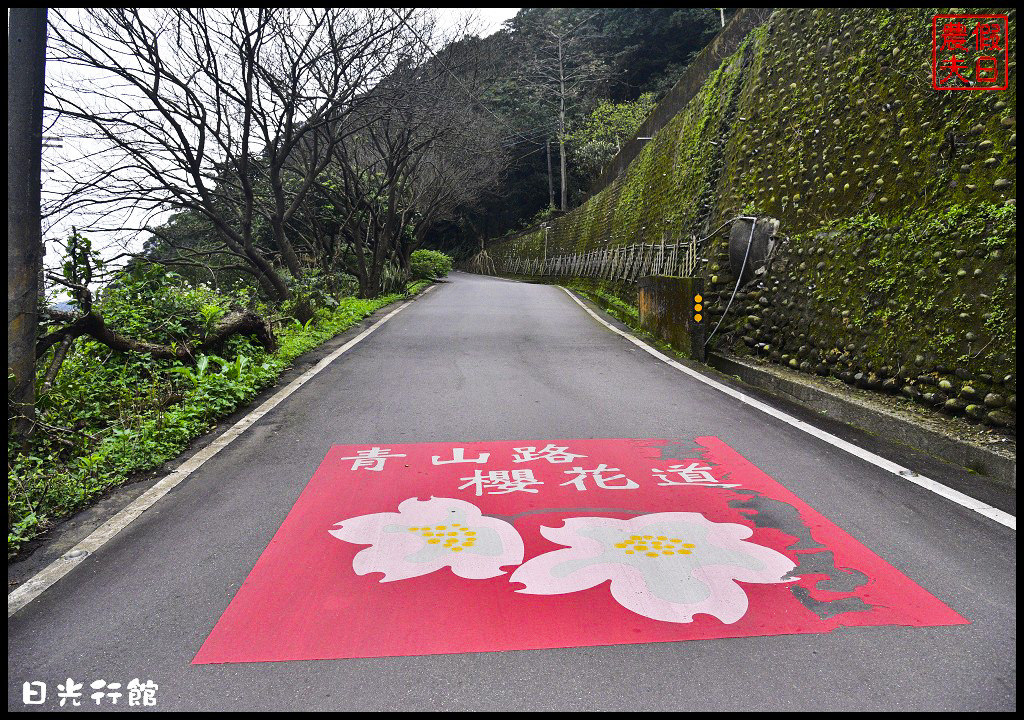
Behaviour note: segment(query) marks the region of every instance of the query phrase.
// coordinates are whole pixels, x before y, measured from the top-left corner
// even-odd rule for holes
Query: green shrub
[[[55,523],[141,472],[152,470],[181,453],[191,440],[246,403],[271,384],[295,357],[317,346],[383,306],[407,296],[405,291],[369,300],[346,297],[316,307],[304,323],[285,313],[275,324],[279,349],[271,354],[249,336],[233,336],[213,353],[200,354],[192,364],[135,352],[119,353],[89,337],[79,338],[71,348],[50,390],[39,394],[37,408],[42,429],[34,433],[27,448],[18,447],[9,432],[8,503],[8,557]],[[222,293],[203,286],[195,287],[176,274],[148,265],[126,273],[102,291],[96,306],[111,327],[129,336],[165,344],[200,341],[219,318],[234,308],[248,306],[267,317],[273,310],[238,293]],[[320,288],[312,281],[300,287],[315,301]],[[53,353],[52,349],[38,366],[40,381]],[[429,283],[415,283],[403,290],[413,294]]]
[[[445,277],[452,269],[452,258],[441,252],[422,249],[413,252],[410,259],[411,272],[413,280],[426,279],[435,279]]]

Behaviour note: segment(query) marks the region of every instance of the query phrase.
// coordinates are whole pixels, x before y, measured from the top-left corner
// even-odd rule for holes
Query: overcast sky
[[[501,29],[502,24],[516,14],[520,8],[437,8],[438,15],[444,24],[456,29],[468,18],[472,20],[471,30],[483,38]],[[127,238],[93,230],[90,234],[97,249],[108,259],[122,252],[126,243],[132,251],[140,250],[145,234],[136,233],[137,237]],[[88,221],[82,218],[66,218],[51,224],[44,223],[44,239],[49,240],[67,235],[73,225],[88,227]],[[68,157],[73,148],[63,151],[57,148],[44,150],[44,169],[52,170],[57,166],[62,166],[64,170],[74,169],[75,162]],[[48,268],[56,269],[62,261],[60,248],[47,241],[47,250],[44,261]],[[44,193],[46,192],[48,171],[43,174]],[[61,72],[56,68],[48,68],[48,72]]]
[[[449,14],[454,17],[460,17],[466,14],[474,15],[479,19],[481,29],[479,35],[486,36],[492,34],[501,28],[502,23],[511,18],[518,12],[519,8],[442,8],[437,10],[443,14]]]

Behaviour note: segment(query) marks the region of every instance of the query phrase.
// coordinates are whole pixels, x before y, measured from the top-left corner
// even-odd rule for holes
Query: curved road
[[[450,280],[419,299],[289,397],[63,579],[9,619],[9,710],[23,710],[22,681],[46,681],[52,695],[65,679],[151,679],[159,685],[157,709],[534,710],[1006,710],[1015,708],[1015,532],[786,425],[658,361],[599,324],[557,288],[455,273]],[[714,434],[972,623],[943,627],[850,627],[823,634],[414,657],[191,666],[191,660],[332,445],[552,438],[688,438]],[[923,462],[865,437],[875,452],[905,463]],[[930,467],[933,478],[969,488],[971,478]],[[985,488],[986,501],[1013,511],[998,489]]]

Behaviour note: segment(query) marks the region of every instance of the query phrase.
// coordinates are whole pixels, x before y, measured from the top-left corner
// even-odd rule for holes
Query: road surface
[[[63,681],[150,679],[159,685],[157,710],[656,710],[1007,710],[1015,708],[1015,531],[896,477],[684,375],[601,326],[559,288],[456,273],[445,283],[415,302],[285,400],[59,582],[9,619],[9,710],[23,709],[22,682],[46,681],[51,698]],[[482,653],[192,666],[192,660],[332,445],[563,438],[693,438],[715,435],[971,623],[936,627],[843,627],[829,633]],[[1010,510],[1011,499],[988,487],[986,500]],[[901,451],[867,438],[874,451],[899,459]],[[973,480],[947,471],[941,481],[967,488]]]

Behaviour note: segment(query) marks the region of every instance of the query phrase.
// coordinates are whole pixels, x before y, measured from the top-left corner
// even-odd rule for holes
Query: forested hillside
[[[721,28],[723,14],[716,8],[530,8],[521,10],[501,31],[485,38],[464,40],[482,56],[479,99],[500,127],[508,165],[495,187],[428,234],[429,244],[461,256],[478,247],[479,240],[531,225],[534,218],[547,217],[578,205],[588,193],[602,166],[614,156],[620,142],[628,139],[654,105],[677,80],[685,67]],[[565,205],[562,201],[562,151],[565,156]],[[723,11],[726,21],[733,15],[733,8]]]

